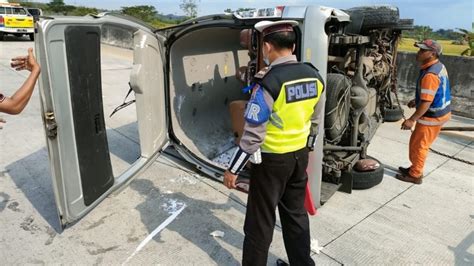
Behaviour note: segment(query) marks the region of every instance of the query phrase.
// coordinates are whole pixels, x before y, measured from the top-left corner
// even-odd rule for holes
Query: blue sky
[[[415,18],[415,25],[427,25],[436,30],[441,28],[448,29],[460,28],[471,29],[474,16],[474,9],[473,0],[387,0],[383,1],[377,0],[322,0],[318,1],[302,0],[283,0],[279,1],[263,0],[242,0],[238,1],[220,0],[198,0],[198,15],[204,15],[218,13],[222,13],[225,8],[236,9],[240,7],[270,7],[280,5],[322,5],[340,8],[346,8],[363,5],[386,4],[395,5],[399,7],[402,18]],[[123,6],[142,5],[154,5],[159,12],[163,14],[170,14],[182,15],[183,13],[179,7],[180,0],[64,0],[68,4],[90,6],[107,9],[118,9]],[[42,2],[50,2],[47,0],[35,0]]]

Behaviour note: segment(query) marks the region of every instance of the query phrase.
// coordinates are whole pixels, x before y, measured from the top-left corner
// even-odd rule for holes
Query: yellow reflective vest
[[[266,130],[266,136],[263,144],[261,148],[263,152],[277,153],[279,154],[296,151],[306,147],[307,141],[311,126],[311,120],[315,107],[319,100],[324,88],[323,81],[317,70],[312,65],[301,63],[292,63],[273,66],[258,83],[269,92],[274,100],[272,111]]]

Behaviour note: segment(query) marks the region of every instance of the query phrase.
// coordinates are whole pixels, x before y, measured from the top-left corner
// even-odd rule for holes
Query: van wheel
[[[392,29],[401,30],[410,30],[414,29],[414,20],[412,19],[399,19],[399,20],[398,24]]]
[[[397,122],[403,118],[403,110],[398,107],[394,107],[390,108],[389,107],[384,109],[384,114],[383,119],[384,117],[384,122]]]
[[[325,115],[325,133],[327,140],[334,143],[339,141],[347,126],[349,120],[350,104],[350,92],[351,82],[349,78],[341,74],[329,73],[327,77]]]
[[[32,41],[34,41],[34,33],[29,33],[31,34],[27,34],[29,35],[29,39]]]
[[[374,170],[361,172],[353,168],[350,173],[346,172],[342,174],[352,174],[353,185],[353,189],[366,189],[371,188],[379,184],[383,179],[384,171],[384,167],[382,163],[376,159],[372,157],[368,156],[367,158],[372,159],[378,162],[380,166],[376,169]]]
[[[361,16],[363,20],[362,25],[362,29],[366,29],[381,28],[389,26],[394,26],[398,24],[399,20],[399,11],[397,7],[389,6],[364,6],[358,7],[348,9],[347,11],[349,15],[358,14],[354,16]]]
[[[0,31],[0,41],[3,41],[4,39],[4,33],[1,33]]]

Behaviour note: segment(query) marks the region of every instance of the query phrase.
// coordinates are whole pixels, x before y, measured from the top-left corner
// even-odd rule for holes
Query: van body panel
[[[297,36],[295,54],[300,61],[311,63],[318,69],[326,86],[318,105],[323,111],[312,122],[318,126],[318,137],[314,151],[310,153],[307,173],[315,207],[319,207],[323,201],[323,181],[331,183],[333,188],[348,192],[352,190],[351,168],[361,158],[365,158],[368,145],[378,125],[382,122],[381,105],[391,102],[385,98],[393,68],[391,58],[396,57],[397,38],[401,31],[394,28],[373,28],[360,34],[346,34],[345,28],[350,22],[350,16],[342,10],[319,6],[264,9],[271,17],[215,15],[196,18],[169,28],[154,30],[140,21],[115,15],[102,14],[94,17],[48,19],[40,21],[36,44],[38,59],[45,70],[40,77],[40,91],[43,115],[52,172],[55,197],[62,226],[78,220],[100,203],[107,195],[124,187],[142,170],[156,159],[168,144],[173,145],[184,160],[195,166],[198,170],[220,182],[239,139],[231,122],[231,102],[246,101],[251,96],[241,90],[251,83],[254,74],[264,67],[261,53],[262,37],[252,28],[261,20],[295,19],[300,24],[294,28]],[[101,91],[100,72],[91,59],[99,57],[100,34],[107,25],[133,32],[133,65],[130,77],[130,86],[135,94],[141,157],[119,176],[110,176],[110,160],[107,156],[107,136],[98,134],[104,129],[100,98]],[[370,103],[347,115],[349,122],[337,139],[328,139],[324,121],[331,123],[325,105],[330,106],[330,101],[339,103],[339,97],[351,97],[351,82],[359,86],[352,96],[362,97],[365,91],[371,92]],[[348,81],[348,87],[338,95],[326,98],[327,92],[338,92],[337,84],[328,85],[328,75],[341,77]],[[360,58],[375,62],[381,68],[362,72]],[[82,102],[75,100],[75,94],[82,95],[84,89],[92,94]],[[84,66],[76,67],[79,52],[86,53]],[[85,139],[90,139],[96,149],[84,147]],[[76,75],[89,77],[88,83],[75,79]],[[388,49],[378,49],[381,40]],[[244,170],[240,177],[248,178],[248,171]],[[96,174],[88,168],[101,167]],[[391,36],[382,40],[380,36]]]

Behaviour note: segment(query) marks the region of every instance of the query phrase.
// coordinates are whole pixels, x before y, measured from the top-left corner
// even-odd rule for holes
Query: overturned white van
[[[260,49],[261,36],[252,28],[258,21],[289,19],[298,20],[296,55],[300,61],[312,62],[326,79],[326,112],[320,117],[321,124],[317,146],[310,156],[309,174],[312,194],[317,207],[338,189],[349,192],[354,188],[368,188],[379,183],[383,176],[383,166],[379,165],[366,170],[354,168],[361,159],[367,158],[366,149],[380,122],[401,119],[401,111],[393,102],[392,90],[394,85],[396,49],[401,31],[411,27],[412,22],[398,19],[398,9],[391,7],[375,7],[357,8],[344,11],[328,7],[310,6],[305,7],[278,7],[264,16],[216,15],[197,18],[170,28],[155,30],[138,21],[114,15],[45,19],[39,21],[36,49],[43,70],[40,82],[42,108],[58,212],[63,226],[78,220],[112,192],[125,185],[144,168],[158,157],[168,145],[173,145],[182,157],[208,176],[221,181],[227,163],[224,159],[235,147],[235,134],[231,124],[229,106],[232,101],[248,100],[249,95],[242,93],[243,82],[248,83],[253,75],[264,66]],[[123,29],[133,33],[133,65],[130,77],[130,87],[135,95],[141,155],[139,159],[120,175],[113,176],[103,112],[100,65],[100,47],[102,32],[109,27]],[[249,178],[245,170],[240,178]]]

